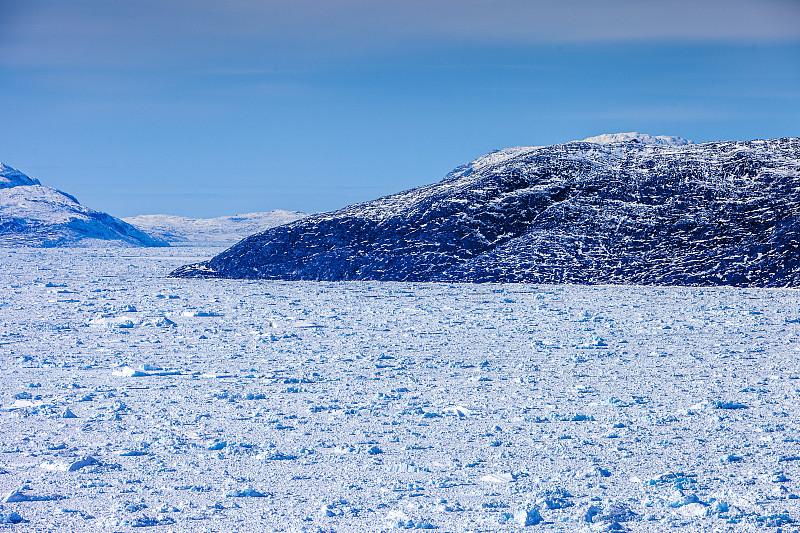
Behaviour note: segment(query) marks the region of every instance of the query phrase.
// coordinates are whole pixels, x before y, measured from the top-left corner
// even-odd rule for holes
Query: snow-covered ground
[[[213,256],[219,249],[181,247],[153,249],[0,249],[0,405],[1,528],[16,531],[128,531],[142,525],[156,531],[378,531],[399,528],[437,528],[441,531],[590,531],[624,529],[634,531],[795,531],[800,519],[800,292],[788,290],[665,287],[276,282],[164,278],[176,266]]]

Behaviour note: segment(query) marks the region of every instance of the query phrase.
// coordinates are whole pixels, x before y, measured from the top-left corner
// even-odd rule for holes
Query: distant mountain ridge
[[[75,197],[53,188],[41,185],[38,179],[32,178],[17,170],[0,162],[0,246],[32,246],[36,247],[113,245],[118,246],[168,246],[165,241],[153,238],[136,228],[117,218],[81,205]]]
[[[309,215],[303,212],[280,210],[274,210],[269,212],[259,213],[252,213],[204,219],[199,219],[170,215],[143,215],[122,219],[152,236],[165,240],[172,245],[217,244],[232,244],[250,235],[297,220]]]
[[[587,138],[578,142],[583,142],[604,145],[625,142],[636,142],[644,144],[668,146],[681,146],[694,143],[691,141],[680,137],[672,136],[656,136],[635,132],[626,132],[628,133],[604,134]]]
[[[601,135],[599,142],[577,141],[550,146],[504,149],[457,168],[441,181],[329,213],[322,213],[254,235],[206,262],[182,267],[170,274],[177,277],[220,277],[249,279],[573,283],[617,283],[679,285],[800,286],[800,138],[745,141],[724,141],[695,144],[682,141],[646,142],[658,137],[625,134],[629,139]]]

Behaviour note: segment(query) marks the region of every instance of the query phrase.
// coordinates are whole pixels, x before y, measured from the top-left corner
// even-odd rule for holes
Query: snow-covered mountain
[[[270,212],[242,214],[238,215],[205,219],[198,219],[169,215],[142,215],[122,219],[149,234],[162,239],[173,245],[220,244],[233,244],[245,237],[261,231],[295,221],[309,215],[296,211],[275,210]]]
[[[660,138],[637,136],[631,139],[601,135],[600,142],[576,141],[552,146],[505,149],[479,158],[450,172],[443,181],[329,213],[319,214],[252,236],[206,262],[177,269],[173,276],[284,279],[571,283],[611,283],[762,286],[799,286],[800,278],[800,138],[692,144],[684,141],[641,142]]]
[[[0,163],[0,246],[87,246],[102,245],[139,246],[168,246],[165,241],[152,237],[127,223],[110,215],[83,206],[73,196],[58,190],[41,185],[37,179],[31,178],[19,171]]]

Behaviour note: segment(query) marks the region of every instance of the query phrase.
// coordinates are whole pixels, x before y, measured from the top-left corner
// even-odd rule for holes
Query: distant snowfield
[[[692,141],[676,136],[666,136],[662,135],[656,136],[635,132],[628,132],[626,133],[604,134],[583,139],[581,142],[586,142],[600,144],[609,144],[621,142],[635,141],[646,144],[653,144],[667,146],[681,146],[689,144],[693,144]]]
[[[151,235],[156,236],[168,242],[172,245],[205,245],[212,243],[220,245],[227,244],[233,244],[250,235],[309,216],[303,212],[280,210],[275,210],[270,212],[252,213],[205,219],[197,219],[171,215],[142,215],[122,219],[128,223]]]
[[[183,247],[127,250],[0,249],[0,394],[2,425],[0,436],[0,528],[18,531],[215,531],[379,531],[400,528],[437,528],[441,531],[665,531],[791,530],[800,519],[800,292],[789,290],[593,286],[274,282],[164,278],[170,270],[197,257],[211,257],[221,249]]]

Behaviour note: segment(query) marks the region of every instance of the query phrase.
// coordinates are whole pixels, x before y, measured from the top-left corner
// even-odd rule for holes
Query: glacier
[[[192,218],[167,214],[144,215],[121,219],[150,235],[165,240],[172,245],[189,246],[227,244],[231,245],[248,236],[263,230],[299,220],[307,215],[306,213],[278,209],[268,212],[250,213],[210,218]]]

